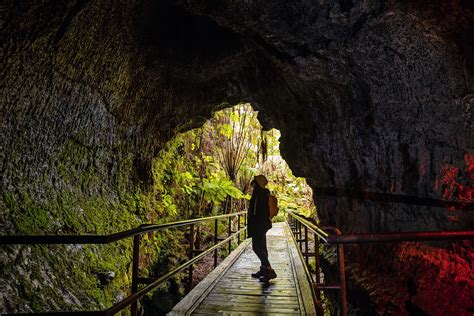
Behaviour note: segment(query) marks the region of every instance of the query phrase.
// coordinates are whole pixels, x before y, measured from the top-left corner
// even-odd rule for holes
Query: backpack
[[[278,207],[278,202],[277,198],[273,195],[269,195],[268,202],[269,210],[269,214],[270,218],[272,218],[276,216],[279,210]]]

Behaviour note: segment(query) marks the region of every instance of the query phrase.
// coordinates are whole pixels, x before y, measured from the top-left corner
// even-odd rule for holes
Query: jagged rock
[[[113,271],[99,271],[101,272],[97,272],[97,277],[99,280],[101,285],[104,286],[109,284],[115,277],[115,272]]]

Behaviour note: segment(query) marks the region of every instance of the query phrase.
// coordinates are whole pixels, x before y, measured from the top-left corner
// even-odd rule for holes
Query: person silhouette
[[[251,183],[253,189],[248,211],[248,236],[252,238],[252,249],[260,260],[261,264],[259,271],[251,274],[252,277],[257,278],[266,283],[270,280],[276,278],[277,276],[268,259],[268,253],[266,241],[266,232],[273,227],[270,219],[268,202],[270,191],[265,188],[268,183],[268,181],[264,175],[256,175]]]

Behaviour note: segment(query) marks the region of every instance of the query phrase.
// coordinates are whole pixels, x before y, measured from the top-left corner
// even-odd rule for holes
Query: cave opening
[[[279,147],[280,132],[276,129],[264,131],[258,119],[258,114],[249,103],[243,103],[217,111],[200,127],[176,134],[171,140],[167,142],[154,159],[151,166],[152,180],[150,187],[153,208],[148,211],[147,221],[152,223],[169,222],[238,212],[247,210],[251,193],[251,181],[258,174],[266,176],[270,193],[277,197],[280,211],[273,219],[273,223],[285,221],[285,214],[283,210],[290,210],[314,222],[318,222],[317,209],[312,196],[312,190],[304,178],[295,177],[288,165],[281,155]],[[172,286],[154,291],[149,298],[144,298],[144,308],[147,313],[166,313],[181,299],[187,282],[180,283],[178,277],[170,282]],[[149,268],[151,276],[159,276],[164,273],[163,266],[169,266],[168,262],[181,261],[186,249],[176,250],[166,257],[154,259]],[[205,249],[212,246],[214,227],[213,221],[199,225],[196,232],[195,241],[199,246]],[[213,256],[209,255],[194,266],[192,282],[194,288],[212,269]],[[222,261],[228,254],[225,250],[219,252],[218,262]],[[225,233],[226,228],[224,224],[219,224],[218,230],[221,235]],[[315,269],[315,261],[311,261],[310,268]],[[180,238],[176,236],[167,236],[162,238]],[[314,247],[313,241],[309,247]]]
[[[178,176],[186,178],[199,178],[202,183],[204,178],[209,181],[214,180],[218,183],[224,178],[228,181],[232,181],[234,186],[244,194],[248,194],[252,178],[259,173],[265,175],[269,181],[270,190],[281,191],[282,197],[282,207],[300,211],[304,215],[317,217],[311,189],[304,178],[295,177],[280,152],[280,131],[276,129],[264,130],[258,119],[258,114],[249,103],[242,103],[235,106],[217,111],[200,127],[176,134],[163,148],[153,162],[152,172],[154,181],[162,181],[162,186],[189,186],[189,183],[178,184]],[[205,209],[205,213],[191,211],[184,216],[188,217],[192,215],[197,216],[206,215],[216,211],[213,207]],[[298,198],[291,196],[283,196],[292,192],[302,194]],[[184,161],[178,162],[178,158]]]

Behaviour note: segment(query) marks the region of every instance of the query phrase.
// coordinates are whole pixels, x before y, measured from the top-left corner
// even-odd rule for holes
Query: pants
[[[268,252],[266,242],[266,233],[257,233],[259,234],[255,234],[252,238],[252,248],[255,253],[261,261],[261,265],[266,267],[271,265],[268,259]]]

